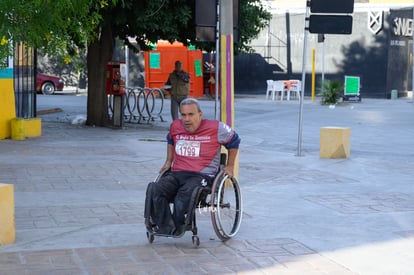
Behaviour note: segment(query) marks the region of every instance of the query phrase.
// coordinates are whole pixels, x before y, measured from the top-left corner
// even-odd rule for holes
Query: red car
[[[56,91],[62,91],[64,86],[64,83],[62,79],[58,77],[41,73],[37,73],[36,78],[36,91],[41,92],[44,94],[50,95],[54,93]]]

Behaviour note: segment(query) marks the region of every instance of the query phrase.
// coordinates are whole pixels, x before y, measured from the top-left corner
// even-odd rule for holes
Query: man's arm
[[[224,173],[228,175],[230,178],[234,176],[234,167],[236,159],[238,152],[238,148],[228,149],[227,163],[225,167],[224,168]]]
[[[226,148],[228,152],[227,159],[227,163],[225,167],[224,168],[224,173],[228,175],[229,177],[233,177],[234,175],[234,166],[235,164],[239,146],[241,140],[237,133],[233,130],[227,125],[222,122],[219,122],[218,137],[219,142]]]
[[[190,81],[190,77],[189,73],[183,71],[181,72],[180,72],[179,76],[181,80],[182,80],[186,83],[189,83]]]
[[[161,173],[170,169],[173,161],[174,153],[174,146],[172,144],[168,144],[167,147],[167,156],[166,160],[164,164],[160,170],[160,174]]]
[[[171,75],[171,73],[168,77],[167,82],[166,81],[165,85],[171,85],[171,78],[170,80]]]

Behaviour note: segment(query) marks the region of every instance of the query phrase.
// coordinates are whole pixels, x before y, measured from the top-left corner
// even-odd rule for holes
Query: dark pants
[[[186,99],[184,98],[176,99],[171,97],[171,114],[173,122],[174,120],[179,118],[179,106],[182,100]]]
[[[211,183],[211,178],[202,174],[191,172],[170,172],[165,175],[157,182],[153,184],[151,195],[152,201],[152,211],[151,216],[153,221],[158,227],[158,233],[163,234],[177,234],[177,231],[182,231],[185,226],[186,216],[193,191],[198,187],[205,186]],[[173,213],[171,213],[170,203],[173,203]]]

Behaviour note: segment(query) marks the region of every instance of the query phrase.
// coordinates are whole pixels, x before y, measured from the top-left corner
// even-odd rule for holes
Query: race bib
[[[175,148],[176,154],[182,156],[195,157],[199,157],[200,153],[200,142],[198,141],[194,141],[180,140],[178,141],[177,142]]]

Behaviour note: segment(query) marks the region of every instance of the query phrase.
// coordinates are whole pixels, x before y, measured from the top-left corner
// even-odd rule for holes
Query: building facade
[[[374,1],[355,1],[354,9],[352,35],[335,35],[327,34],[322,44],[319,34],[308,34],[307,38],[305,95],[311,93],[312,49],[315,54],[316,87],[320,86],[322,71],[326,79],[344,81],[344,75],[359,76],[361,80],[361,97],[389,98],[392,90],[398,90],[400,96],[406,96],[412,91],[413,45],[413,0],[383,1]],[[302,73],[306,0],[264,1],[273,15],[270,23],[251,44],[255,53],[238,55],[235,59],[235,71],[236,93],[262,93],[266,88],[266,79],[301,79]]]

